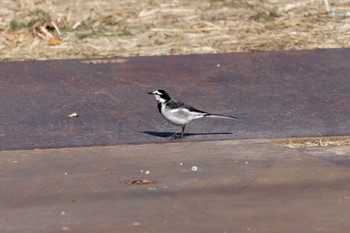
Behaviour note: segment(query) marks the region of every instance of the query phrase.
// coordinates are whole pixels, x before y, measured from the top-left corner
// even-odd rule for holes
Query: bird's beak
[[[151,92],[146,93],[152,95],[155,93]]]

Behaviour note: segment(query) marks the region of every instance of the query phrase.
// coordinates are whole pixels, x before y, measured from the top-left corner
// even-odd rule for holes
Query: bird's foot
[[[184,137],[181,135],[175,135],[177,134],[173,135],[169,138],[174,139],[181,139]]]

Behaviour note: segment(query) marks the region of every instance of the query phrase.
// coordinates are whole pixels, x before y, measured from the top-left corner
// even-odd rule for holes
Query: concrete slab
[[[109,232],[286,232],[333,232],[344,233],[349,231],[350,205],[350,146],[307,149],[291,149],[267,140],[200,142],[180,142],[168,144],[156,144],[103,147],[19,151],[4,151],[0,153],[0,232]],[[150,180],[156,183],[147,185],[129,184],[136,180]]]
[[[211,112],[238,116],[240,120],[235,122],[224,120],[210,119],[194,122],[187,127],[187,141],[220,140],[226,139],[265,138],[346,135],[350,135],[350,87],[349,80],[350,66],[350,49],[330,49],[322,50],[283,52],[260,52],[231,54],[122,58],[83,60],[10,62],[0,64],[0,150],[17,149],[91,146],[168,142],[168,138],[177,128],[165,122],[158,112],[154,99],[145,93],[160,88],[165,89],[173,96],[199,109]],[[79,118],[68,118],[67,115],[74,112],[79,114]]]

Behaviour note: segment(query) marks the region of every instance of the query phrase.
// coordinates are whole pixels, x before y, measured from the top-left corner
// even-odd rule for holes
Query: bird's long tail
[[[211,114],[207,113],[209,114],[204,115],[204,117],[213,118],[219,118],[226,119],[237,120],[237,118],[233,116],[222,115],[216,114]]]

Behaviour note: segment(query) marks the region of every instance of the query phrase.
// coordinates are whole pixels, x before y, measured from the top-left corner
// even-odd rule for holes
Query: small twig
[[[73,31],[74,30],[82,23],[79,21],[75,23],[72,27]]]
[[[53,20],[51,23],[53,27],[54,27],[58,34],[59,35],[61,35],[61,33],[59,29]]]
[[[325,4],[326,10],[329,14],[330,11],[330,8],[328,0],[324,0]]]
[[[46,39],[46,38],[42,33],[41,34],[39,30],[34,29],[33,32],[35,36],[38,36],[42,39]]]
[[[41,26],[40,28],[43,33],[49,38],[53,38],[54,36],[49,32],[48,31],[45,27]]]
[[[193,32],[193,33],[205,31],[218,31],[229,30],[229,28],[210,27],[209,27],[205,27],[201,28],[186,29],[174,28],[168,28],[170,29],[164,28],[151,28],[150,30],[154,32],[176,32],[189,33]]]

